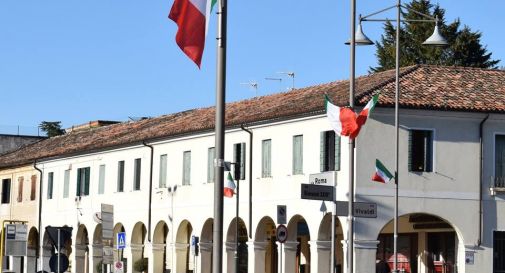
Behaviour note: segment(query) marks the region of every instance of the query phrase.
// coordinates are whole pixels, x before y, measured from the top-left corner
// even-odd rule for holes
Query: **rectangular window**
[[[303,174],[303,135],[295,135],[297,136],[293,136],[293,163],[292,161],[293,167],[293,174],[295,175],[299,174]]]
[[[271,139],[267,139],[262,141],[262,176],[263,178],[272,176],[271,171]]]
[[[333,171],[340,171],[340,144],[341,140],[340,136],[337,136],[334,131],[324,131],[320,133],[320,172]]]
[[[47,183],[47,199],[52,199],[53,197],[53,190],[54,178],[54,174],[53,172],[49,172],[48,174]]]
[[[30,200],[32,201],[36,199],[36,185],[37,177],[36,175],[32,175],[31,178],[31,185]]]
[[[498,273],[505,272],[505,231],[493,231],[493,254],[494,252],[493,259],[493,273]]]
[[[98,194],[104,194],[105,180],[105,165],[100,165],[99,168],[99,181],[98,190]]]
[[[118,168],[117,185],[117,192],[123,192],[124,190],[124,174],[125,162],[123,161],[119,161],[118,164]]]
[[[1,202],[2,204],[6,204],[10,203],[10,197],[11,183],[11,179],[2,179],[2,191]]]
[[[69,197],[69,193],[70,175],[70,170],[65,170],[64,175],[63,193],[63,198],[67,198]]]
[[[191,151],[185,151],[183,154],[183,170],[182,185],[190,185],[190,181],[191,165]]]
[[[167,182],[167,156],[168,155],[164,154],[160,156],[160,162],[159,181],[159,188],[165,188],[167,185],[166,180]]]
[[[418,172],[432,172],[433,162],[433,132],[430,130],[410,130],[409,133],[409,162],[408,160],[409,171]]]
[[[240,165],[235,165],[234,168],[240,168],[239,173],[235,172],[235,174],[239,177],[234,177],[235,180],[245,180],[245,173],[246,153],[246,144],[244,143],[235,143],[233,149],[233,161],[236,163],[240,162]]]
[[[90,167],[87,167],[83,168],[78,168],[77,171],[77,179],[76,192],[76,196],[87,196],[89,195],[90,175]]]
[[[496,135],[495,138],[495,187],[505,187],[505,135]]]
[[[134,183],[133,187],[136,191],[140,190],[141,182],[141,158],[138,158],[134,160]]]
[[[18,177],[18,193],[17,200],[18,202],[22,202],[23,200],[23,189],[24,177],[20,176],[22,177]]]
[[[207,172],[207,183],[214,183],[215,177],[214,158],[215,160],[215,147],[212,147],[208,148],[208,153]]]

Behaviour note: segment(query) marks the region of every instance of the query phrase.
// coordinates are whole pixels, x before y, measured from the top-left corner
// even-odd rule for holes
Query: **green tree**
[[[60,135],[62,135],[66,132],[61,128],[61,122],[59,121],[52,122],[46,121],[42,121],[39,126],[43,132],[45,132],[48,137],[52,137]]]
[[[417,64],[435,64],[451,66],[465,66],[485,68],[496,68],[500,60],[493,60],[491,57],[492,53],[487,52],[487,48],[480,43],[481,33],[477,31],[473,31],[466,25],[460,28],[461,24],[459,18],[447,25],[444,18],[445,10],[438,5],[432,5],[429,0],[414,0],[406,6],[412,10],[402,11],[403,18],[407,20],[426,19],[412,11],[413,10],[439,18],[439,28],[441,33],[447,40],[449,46],[443,47],[421,45],[433,32],[434,23],[428,22],[403,22],[400,28],[400,66],[405,66]],[[376,43],[376,55],[378,59],[378,66],[370,69],[374,72],[377,72],[395,68],[395,38],[396,30],[394,25],[390,22],[386,22],[384,26],[385,33],[382,36],[380,41]]]

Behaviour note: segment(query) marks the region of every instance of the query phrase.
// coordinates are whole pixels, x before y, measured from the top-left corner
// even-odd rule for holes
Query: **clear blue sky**
[[[36,127],[42,120],[61,121],[64,127],[99,119],[125,121],[128,117],[155,116],[200,107],[212,106],[215,102],[215,57],[216,15],[212,17],[201,71],[177,47],[174,40],[177,27],[167,16],[173,0],[84,0],[1,0],[0,5],[0,134],[16,125]],[[246,1],[229,0],[227,102],[254,97],[254,91],[241,83],[253,81],[259,83],[258,96],[283,91],[292,86],[289,77],[275,72],[290,71],[296,72],[295,81],[296,88],[342,79],[349,78],[349,48],[342,43],[349,38],[349,0],[329,1],[268,0]],[[505,60],[502,14],[505,9],[505,0],[460,0],[438,0],[439,4],[447,11],[446,18],[449,22],[459,17],[463,23],[483,33],[482,42],[493,54],[494,59]],[[357,51],[357,75],[365,74],[370,66],[376,65],[375,47],[360,47]],[[391,5],[397,1],[357,0],[358,13],[366,14]],[[369,22],[364,27],[369,37],[378,41],[382,32],[382,24]],[[283,77],[283,82],[267,81],[264,77]]]

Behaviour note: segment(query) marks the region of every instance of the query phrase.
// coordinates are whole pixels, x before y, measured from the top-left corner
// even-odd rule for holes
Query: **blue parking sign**
[[[117,234],[117,249],[122,249],[126,248],[126,233],[124,232],[120,232],[118,233]]]

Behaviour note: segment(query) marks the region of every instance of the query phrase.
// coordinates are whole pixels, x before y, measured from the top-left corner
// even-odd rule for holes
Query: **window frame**
[[[270,138],[268,139],[263,139],[261,143],[261,177],[264,178],[271,178],[272,176],[272,139]],[[265,150],[265,144],[268,143],[268,151]],[[268,161],[265,161],[265,158],[268,158]]]
[[[165,188],[167,187],[167,183],[168,165],[168,155],[166,154],[161,154],[159,158],[159,163],[160,161],[159,168],[159,173],[158,188]]]
[[[24,181],[24,176],[19,176],[18,179],[18,186],[17,191],[18,189],[17,202],[19,203],[23,201],[23,197]]]
[[[207,150],[207,183],[214,183],[215,179],[215,172],[214,161],[216,153],[215,147],[209,147]]]
[[[141,189],[141,179],[142,169],[141,171],[142,165],[142,159],[140,158],[136,158],[134,159],[133,181],[133,191],[140,191]]]
[[[297,135],[293,135],[292,140],[292,174],[295,175],[302,175],[304,174],[303,167],[304,147],[303,138],[304,140],[303,134],[299,134]],[[298,138],[302,139],[301,140],[299,146],[296,146],[296,141],[294,141]],[[297,161],[296,153],[294,153],[298,151],[300,153],[300,157]],[[297,147],[302,150],[297,150]],[[297,162],[299,165],[301,166],[297,166]]]
[[[342,147],[341,140],[341,136],[337,135],[333,130],[320,131],[320,172],[339,171],[341,170],[341,151]],[[327,138],[330,133],[333,137],[333,143]],[[329,149],[330,146],[334,146],[332,150]]]
[[[436,131],[434,128],[414,127],[410,127],[409,129],[408,127],[407,149],[408,153],[407,154],[408,158],[407,162],[407,166],[408,172],[419,173],[432,173],[436,172],[436,167],[435,169],[436,163],[435,158],[436,150],[435,143],[436,135]],[[415,131],[427,131],[431,133],[430,141],[431,143],[431,169],[427,171],[424,167],[423,170],[414,170],[412,164],[412,156],[413,158],[412,151],[412,136],[413,138],[412,132]],[[426,162],[424,162],[424,165],[426,165]]]
[[[119,160],[117,166],[117,179],[116,188],[116,192],[124,192],[124,187],[125,169],[125,161],[123,160]]]
[[[76,193],[76,197],[78,197],[89,196],[90,192],[91,169],[91,167],[88,166],[86,167],[77,168],[77,174]],[[81,183],[84,182],[84,184]],[[84,174],[84,179],[83,177]]]
[[[105,182],[106,170],[106,166],[105,164],[101,164],[99,165],[98,180],[98,189],[97,194],[99,194],[100,195],[105,193]]]
[[[11,195],[12,187],[12,182],[10,178],[5,178],[1,180],[2,182],[1,187],[2,185],[1,192],[1,198],[0,203],[3,204],[10,204]],[[5,192],[5,189],[7,186],[8,190],[6,194]]]
[[[48,172],[47,181],[47,199],[49,200],[53,199],[54,183],[54,172]]]
[[[64,169],[63,192],[63,198],[69,198],[70,192],[70,178],[71,170],[69,169],[65,170]]]
[[[182,169],[182,186],[187,186],[191,185],[191,150],[188,150],[183,152]],[[185,161],[188,160],[189,162]]]

